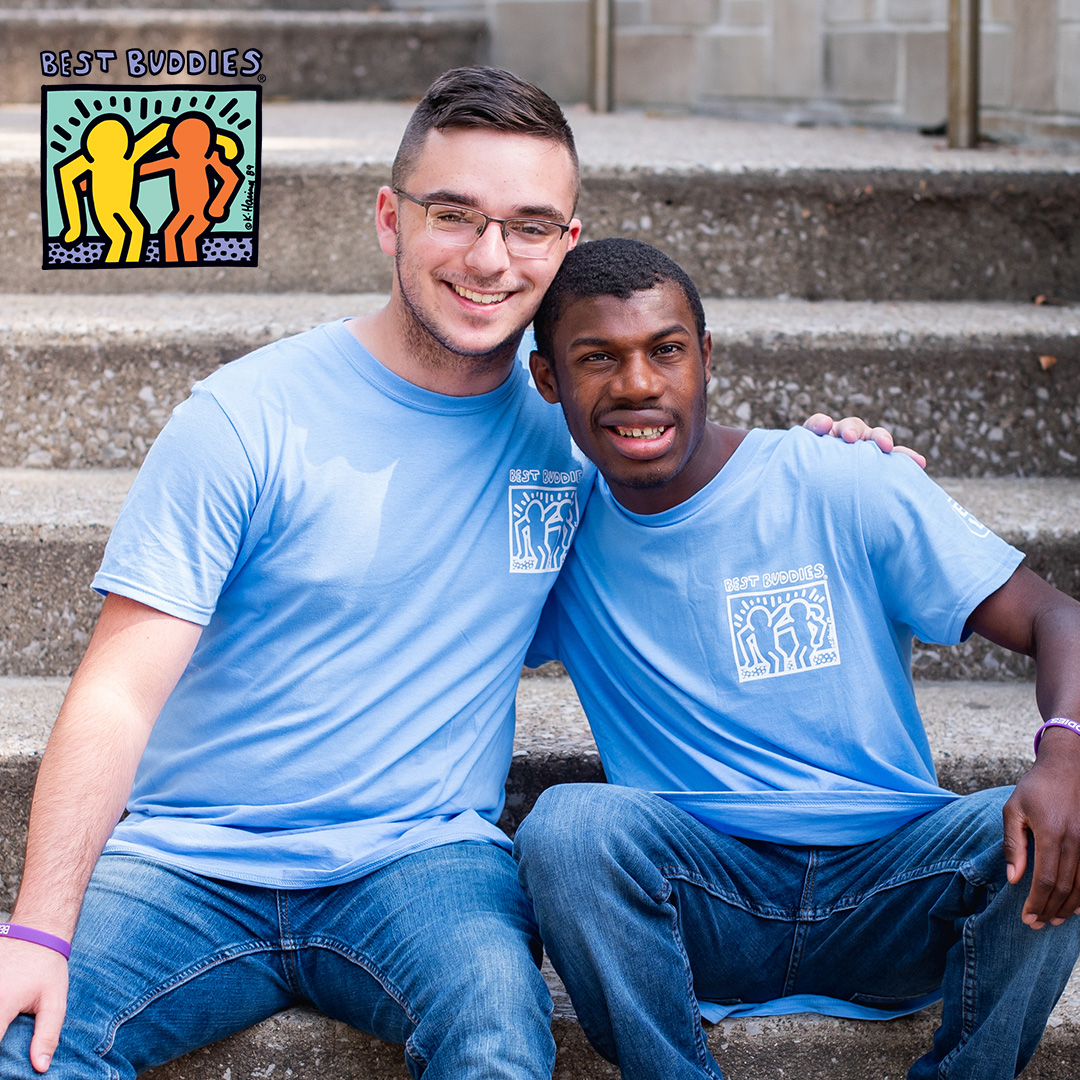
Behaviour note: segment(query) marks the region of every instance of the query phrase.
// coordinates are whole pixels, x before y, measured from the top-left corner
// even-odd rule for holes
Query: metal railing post
[[[590,105],[595,112],[612,112],[614,105],[614,0],[590,0]]]
[[[948,44],[948,81],[949,93],[947,131],[948,145],[955,148],[972,148],[978,145],[979,53],[979,0],[950,0],[950,14]]]

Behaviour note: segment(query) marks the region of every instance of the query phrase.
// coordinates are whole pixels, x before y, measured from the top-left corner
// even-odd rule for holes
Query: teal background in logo
[[[43,87],[42,156],[44,233],[48,239],[58,239],[65,229],[54,167],[83,150],[83,139],[96,120],[115,116],[128,123],[136,140],[155,124],[195,113],[204,116],[216,129],[236,142],[241,152],[232,162],[244,176],[225,219],[214,222],[210,233],[255,233],[253,205],[257,205],[260,139],[260,110],[259,87],[175,85],[155,89],[117,86]],[[157,234],[173,210],[169,175],[159,174],[138,182],[135,204],[145,218],[151,233]],[[88,239],[101,237],[91,218],[86,225]]]

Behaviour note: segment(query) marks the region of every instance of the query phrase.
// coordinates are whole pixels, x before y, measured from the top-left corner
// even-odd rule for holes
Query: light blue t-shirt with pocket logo
[[[157,439],[127,499],[93,584],[205,627],[193,657],[156,723],[137,773],[127,817],[117,828],[106,850],[133,853],[225,880],[286,887],[326,886],[357,877],[411,851],[462,839],[509,845],[497,826],[512,749],[515,695],[522,661],[547,594],[566,555],[592,480],[592,470],[572,445],[559,409],[541,400],[520,364],[495,391],[457,398],[418,388],[377,363],[341,321],[277,343],[227,365],[196,386]]]
[[[718,475],[688,501],[658,515],[637,515],[622,507],[599,477],[573,548],[543,616],[528,662],[561,659],[572,676],[595,735],[609,781],[655,791],[721,831],[752,839],[799,845],[848,845],[874,840],[956,796],[939,787],[912,685],[910,662],[913,636],[945,645],[961,641],[972,609],[1010,577],[1023,555],[995,536],[904,457],[883,455],[871,444],[850,446],[795,428],[788,432],[751,430]]]

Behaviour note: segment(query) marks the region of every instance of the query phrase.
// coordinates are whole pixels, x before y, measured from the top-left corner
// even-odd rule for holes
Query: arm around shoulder
[[[24,873],[12,921],[70,941],[90,874],[130,794],[135,771],[160,709],[188,663],[203,628],[117,594],[108,595],[86,653],[75,674],[42,759],[32,805]],[[59,1036],[66,996],[66,965],[60,954],[28,941],[0,941],[0,1036],[18,1012],[35,1014],[36,1023],[30,1058],[38,1072],[46,1068]]]

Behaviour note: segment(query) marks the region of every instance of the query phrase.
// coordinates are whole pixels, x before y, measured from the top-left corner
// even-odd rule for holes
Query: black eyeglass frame
[[[498,224],[508,251],[512,254],[524,258],[547,258],[555,246],[568,232],[571,225],[538,218],[516,217],[501,219],[486,214],[473,208],[438,200],[421,200],[398,188],[392,188],[393,193],[423,208],[425,212],[425,221],[430,235],[452,246],[468,247],[480,238],[491,223]],[[439,232],[434,226],[429,215],[430,206],[441,206],[463,211],[483,219],[483,225],[478,227],[474,237],[465,243],[457,244],[447,238],[449,234]],[[511,250],[507,226],[512,222],[522,222],[540,224],[557,228],[560,232],[543,252],[532,254]]]

